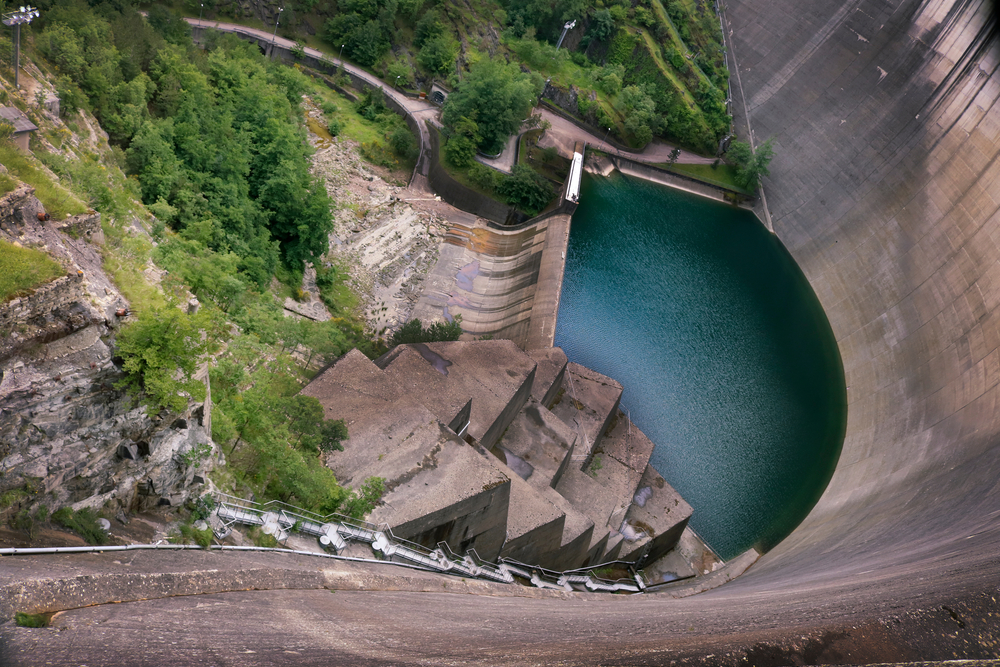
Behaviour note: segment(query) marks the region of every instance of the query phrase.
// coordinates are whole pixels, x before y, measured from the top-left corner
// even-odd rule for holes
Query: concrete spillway
[[[408,593],[239,593],[212,608],[214,622],[199,626],[191,650],[244,649],[227,614],[254,631],[259,646],[275,646],[279,659],[317,664],[335,656],[339,663],[541,663],[665,664],[686,656],[705,663],[759,664],[848,663],[997,656],[1000,643],[996,589],[1000,574],[1000,260],[1000,50],[989,3],[972,0],[729,0],[727,13],[740,72],[733,96],[744,96],[757,141],[773,135],[777,152],[766,187],[772,225],[807,276],[828,314],[844,360],[848,389],[848,430],[840,463],[824,496],[801,526],[743,576],[717,589],[679,601],[659,594],[608,601],[505,599]],[[134,616],[161,627],[190,613],[196,603],[177,598],[167,603],[140,603],[101,610],[103,635],[77,639],[73,650],[128,654],[143,635],[130,632]],[[287,645],[304,652],[301,659],[279,652]]]

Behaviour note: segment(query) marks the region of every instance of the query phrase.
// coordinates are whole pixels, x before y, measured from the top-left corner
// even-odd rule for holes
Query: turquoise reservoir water
[[[846,391],[841,360],[830,326],[809,284],[781,243],[750,213],[616,173],[609,179],[585,176],[579,207],[573,220],[555,342],[572,360],[617,379],[626,388],[622,401],[636,424],[656,443],[652,463],[695,509],[690,525],[726,560],[753,546],[767,550],[786,536],[809,512],[827,485],[840,453],[846,425]]]

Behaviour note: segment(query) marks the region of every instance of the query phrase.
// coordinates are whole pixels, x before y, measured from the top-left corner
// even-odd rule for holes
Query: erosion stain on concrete
[[[422,343],[415,343],[412,347],[441,374],[447,376],[448,372],[447,368],[453,363],[432,350],[426,345]]]

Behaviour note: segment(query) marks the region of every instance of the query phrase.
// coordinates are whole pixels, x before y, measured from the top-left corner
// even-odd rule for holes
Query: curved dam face
[[[992,4],[984,2],[934,2],[733,0],[728,11],[740,74],[733,77],[734,96],[743,94],[755,140],[774,137],[776,153],[766,191],[773,228],[800,265],[824,307],[841,350],[848,389],[848,427],[842,456],[826,493],[804,523],[727,592],[772,587],[792,591],[832,584],[849,591],[873,576],[901,593],[917,577],[928,578],[940,592],[959,591],[962,577],[996,579],[1000,520],[998,381],[1000,377],[1000,273],[998,239],[1000,232],[1000,121],[997,31]]]

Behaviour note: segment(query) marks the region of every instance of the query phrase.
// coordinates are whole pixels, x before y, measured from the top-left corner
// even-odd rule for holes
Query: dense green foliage
[[[116,352],[123,362],[122,369],[126,377],[117,385],[135,395],[142,395],[153,408],[165,408],[178,413],[188,405],[188,399],[182,392],[197,402],[205,399],[205,384],[194,377],[201,359],[210,346],[205,330],[210,328],[208,319],[203,315],[192,317],[175,307],[142,311],[138,318],[120,331],[116,341]]]
[[[52,521],[79,534],[90,545],[102,545],[107,543],[108,535],[97,523],[98,516],[91,508],[84,508],[74,512],[69,506],[56,510],[51,517]]]
[[[338,4],[340,12],[325,23],[325,39],[330,43],[337,46],[343,45],[345,54],[353,60],[365,66],[372,66],[388,51],[394,31],[394,22],[398,4],[397,0],[342,0]]]
[[[83,5],[66,1],[48,10],[38,47],[64,77],[64,88],[78,87],[114,143],[126,149],[128,170],[138,177],[143,201],[169,213],[166,223],[178,230],[196,226],[199,239],[208,247],[239,256],[239,270],[258,285],[266,287],[280,259],[295,269],[325,253],[331,224],[327,192],[309,173],[309,153],[297,101],[308,84],[297,71],[266,61],[255,47],[230,36],[218,38],[207,53],[192,47],[187,26],[160,7],[152,8],[148,22],[130,8],[100,14]]]
[[[755,152],[748,143],[736,141],[732,142],[727,155],[737,169],[736,180],[738,184],[748,190],[753,191],[759,186],[762,177],[769,175],[768,166],[774,154],[772,140],[768,139],[757,147]]]
[[[65,273],[64,269],[44,252],[30,248],[16,246],[4,240],[0,240],[0,303],[48,282]]]
[[[501,180],[497,187],[497,191],[507,203],[520,209],[531,215],[538,213],[551,201],[555,194],[551,184],[542,176],[531,168],[521,164],[516,164],[513,168],[511,174]]]
[[[424,343],[446,341],[457,341],[462,333],[461,322],[460,314],[450,322],[434,322],[425,328],[419,319],[415,318],[406,323],[392,335],[389,341],[389,346],[392,347],[401,344]]]
[[[535,103],[544,85],[540,77],[523,74],[516,64],[509,64],[500,60],[484,59],[474,64],[456,89],[446,100],[442,114],[442,121],[447,128],[456,128],[463,119],[472,120],[476,125],[479,150],[491,154],[499,151],[506,139],[517,130]]]
[[[301,383],[291,372],[288,357],[268,358],[266,350],[255,335],[247,334],[233,341],[227,352],[210,370],[213,392],[212,436],[216,442],[229,447],[230,468],[239,472],[242,483],[251,486],[259,496],[290,502],[321,513],[335,512],[351,494],[338,485],[332,471],[321,463],[320,453],[342,448],[340,443],[348,435],[342,421],[325,419],[323,409],[315,398],[300,395]]]

